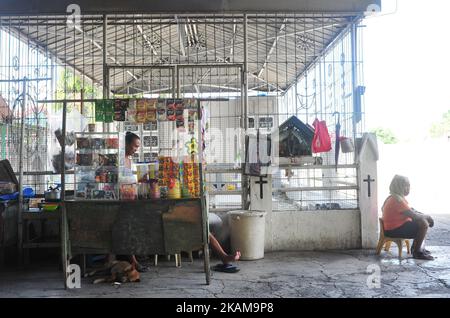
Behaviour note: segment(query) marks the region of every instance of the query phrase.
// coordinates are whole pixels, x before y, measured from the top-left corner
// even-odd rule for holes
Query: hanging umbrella
[[[338,115],[335,130],[335,139],[336,137],[335,144],[335,166],[337,172],[337,170],[338,163],[340,148],[340,131],[341,127],[340,120],[340,114],[339,112],[335,112],[334,111],[333,116]]]

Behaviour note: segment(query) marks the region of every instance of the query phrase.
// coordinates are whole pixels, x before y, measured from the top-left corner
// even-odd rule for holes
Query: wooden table
[[[204,252],[204,267],[206,278],[206,283],[210,284],[210,279],[207,216],[203,199],[180,199],[174,200],[168,199],[166,200],[143,200],[133,201],[95,200],[65,201],[63,207],[63,233],[62,237],[64,268],[69,264],[73,255],[82,254],[104,254],[109,253],[116,254],[137,255],[164,254],[168,255],[183,252],[189,252],[203,248]]]

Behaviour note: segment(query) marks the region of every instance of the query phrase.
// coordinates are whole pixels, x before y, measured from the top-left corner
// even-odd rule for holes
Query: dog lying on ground
[[[105,277],[98,278],[93,281],[94,284],[105,282],[113,283],[114,282],[124,283],[129,282],[140,282],[140,273],[136,269],[135,265],[130,263],[126,261],[118,261],[116,260],[109,263],[104,267],[90,272],[85,277],[91,277],[95,275],[105,275]]]

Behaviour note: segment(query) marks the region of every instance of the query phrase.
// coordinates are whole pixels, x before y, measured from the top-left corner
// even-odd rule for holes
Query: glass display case
[[[74,174],[75,200],[81,200],[85,199],[92,200],[119,200],[119,167],[121,163],[119,162],[120,154],[120,141],[118,133],[80,132],[76,134],[75,154],[76,158]]]

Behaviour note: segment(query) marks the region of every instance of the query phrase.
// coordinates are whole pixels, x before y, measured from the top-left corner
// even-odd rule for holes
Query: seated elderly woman
[[[410,183],[407,177],[395,175],[390,185],[390,195],[385,201],[382,207],[385,235],[394,238],[407,238],[414,239],[412,250],[413,258],[417,259],[430,260],[435,259],[429,252],[421,247],[424,241],[429,227],[434,227],[434,220],[429,216],[417,211],[409,206],[408,202],[405,198],[410,192]]]

